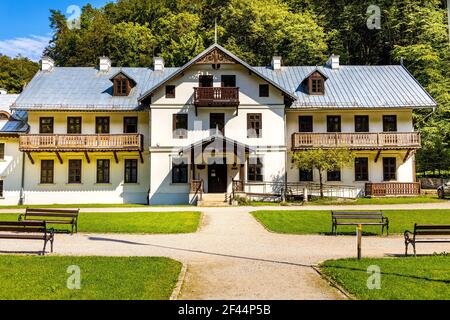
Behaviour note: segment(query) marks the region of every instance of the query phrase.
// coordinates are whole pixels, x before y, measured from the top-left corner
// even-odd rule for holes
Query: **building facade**
[[[325,66],[288,67],[282,65],[282,57],[274,57],[270,67],[253,67],[216,43],[180,68],[165,68],[163,59],[155,58],[153,68],[113,68],[109,59],[101,57],[99,68],[59,68],[48,58],[43,59],[42,68],[12,106],[15,113],[27,114],[27,132],[21,133],[15,150],[24,160],[24,174],[21,186],[22,202],[29,204],[60,203],[122,203],[179,204],[196,203],[205,194],[217,194],[228,200],[235,192],[259,195],[278,194],[289,185],[313,184],[318,182],[318,172],[302,172],[292,167],[289,154],[315,148],[351,148],[356,154],[354,166],[326,173],[326,184],[336,186],[352,186],[355,197],[390,185],[403,184],[404,192],[408,193],[415,180],[414,155],[420,144],[420,135],[413,129],[412,113],[415,108],[434,108],[437,104],[403,66],[340,66],[338,57],[332,56]]]

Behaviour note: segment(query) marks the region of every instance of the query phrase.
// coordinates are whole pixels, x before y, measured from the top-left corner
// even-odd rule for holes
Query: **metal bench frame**
[[[47,243],[49,240],[51,244],[51,251],[53,254],[54,233],[54,229],[47,229],[45,221],[32,221],[34,222],[26,221],[19,222],[11,221],[0,221],[0,239],[7,239],[30,240],[44,240],[44,246],[42,251],[42,255],[45,255]],[[2,232],[8,232],[7,234]]]
[[[71,225],[71,234],[78,233],[78,223],[79,209],[38,209],[26,208],[25,214],[20,214],[17,221],[44,221],[48,224],[64,224]],[[62,218],[68,218],[66,219],[60,219]]]
[[[418,225],[417,222],[414,226],[414,233],[407,230],[404,232],[405,242],[405,256],[409,255],[408,254],[408,247],[411,243],[414,252],[414,256],[416,256],[416,243],[450,243],[450,225]],[[449,239],[429,238],[425,238],[421,239],[422,236],[447,236]],[[416,237],[419,236],[419,239]]]
[[[388,235],[389,235],[389,221],[388,217],[385,217],[382,211],[376,211],[372,212],[366,211],[331,211],[332,221],[332,230],[331,232],[337,235],[337,225],[378,225],[382,226],[382,235],[384,232],[385,227]],[[356,221],[340,222],[337,220],[349,220],[351,219]],[[379,220],[370,222],[366,221],[357,221],[359,220]]]

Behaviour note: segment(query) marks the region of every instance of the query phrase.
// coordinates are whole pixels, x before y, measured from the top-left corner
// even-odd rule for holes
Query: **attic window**
[[[127,96],[131,90],[130,84],[128,79],[115,79],[114,82],[114,95],[117,96]]]
[[[324,95],[325,91],[325,78],[318,72],[314,72],[310,77],[308,82],[309,92],[310,95]]]

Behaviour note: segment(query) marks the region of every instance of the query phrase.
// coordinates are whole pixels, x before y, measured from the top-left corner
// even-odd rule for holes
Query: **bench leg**
[[[387,236],[389,236],[389,224],[386,225]]]
[[[416,249],[415,242],[412,243],[414,254],[415,258],[416,256]]]
[[[53,253],[53,249],[54,239],[53,237],[51,240],[51,253]]]
[[[44,257],[46,250],[47,240],[44,240],[44,245],[43,249],[42,254]]]
[[[405,241],[405,256],[408,256],[408,245],[409,245],[407,241]]]

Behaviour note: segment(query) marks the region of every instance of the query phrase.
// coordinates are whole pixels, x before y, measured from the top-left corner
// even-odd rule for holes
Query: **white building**
[[[217,194],[224,200],[237,191],[258,195],[281,194],[281,190],[319,182],[317,172],[302,172],[291,168],[290,151],[301,152],[310,148],[333,148],[344,146],[356,150],[355,166],[326,174],[327,185],[351,186],[362,196],[367,185],[367,192],[381,195],[395,188],[397,194],[417,192],[415,183],[414,153],[420,146],[420,136],[413,130],[412,109],[436,107],[436,103],[403,66],[340,66],[338,57],[332,56],[324,67],[283,67],[281,57],[274,57],[270,67],[252,67],[216,43],[181,68],[166,68],[162,59],[156,57],[153,68],[113,68],[108,58],[101,58],[99,68],[59,68],[48,58],[43,59],[42,68],[17,100],[12,109],[28,113],[29,133],[21,136],[19,150],[25,153],[24,203],[128,203],[179,204],[194,203],[204,194]]]

